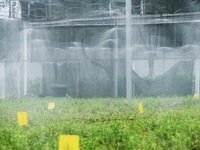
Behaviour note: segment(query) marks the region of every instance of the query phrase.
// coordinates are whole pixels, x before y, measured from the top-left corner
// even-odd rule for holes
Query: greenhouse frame
[[[200,30],[199,26],[200,22],[200,0],[193,1],[189,0],[174,2],[173,0],[169,1],[167,6],[162,0],[135,0],[129,1],[131,5],[130,18],[127,18],[127,5],[125,0],[57,0],[0,0],[0,67],[1,71],[0,78],[0,98],[43,97],[49,96],[54,97],[90,98],[93,97],[127,97],[127,84],[131,83],[131,96],[136,97],[142,96],[147,97],[183,96],[192,95],[199,92],[199,82]],[[127,56],[130,56],[130,60],[131,79],[127,80]],[[127,21],[131,23],[131,29],[127,31]],[[130,48],[127,48],[127,39],[130,38]],[[128,50],[130,50],[130,55],[126,55]]]

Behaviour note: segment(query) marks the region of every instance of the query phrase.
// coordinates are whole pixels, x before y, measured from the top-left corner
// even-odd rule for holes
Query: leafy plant
[[[122,99],[51,99],[47,98],[43,99],[29,99],[17,100],[9,99],[0,101],[0,149],[31,150],[58,149],[58,136],[61,134],[74,134],[80,136],[80,148],[89,150],[114,149],[200,149],[200,116],[199,118],[200,110],[200,102],[190,97],[173,97],[171,98],[151,98],[135,99],[131,102],[127,102]],[[25,127],[19,127],[17,121],[17,117],[16,113],[19,111],[24,111],[28,113],[29,119],[29,125]],[[53,101],[55,102],[55,108],[51,111],[47,109],[48,103]],[[138,103],[143,102],[144,114],[140,114],[138,108]]]

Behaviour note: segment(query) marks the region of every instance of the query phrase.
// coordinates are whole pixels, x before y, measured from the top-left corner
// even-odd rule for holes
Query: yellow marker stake
[[[142,115],[144,112],[143,107],[141,101],[139,104],[139,110]]]
[[[196,92],[194,95],[194,99],[197,100],[199,99],[199,96]]]
[[[80,150],[79,145],[79,136],[77,135],[60,135],[59,138],[59,150]]]
[[[28,125],[28,117],[26,112],[18,112],[17,114],[18,118],[18,122],[19,126],[23,126]]]
[[[48,106],[49,111],[50,109],[54,109],[55,105],[55,103],[49,103]]]

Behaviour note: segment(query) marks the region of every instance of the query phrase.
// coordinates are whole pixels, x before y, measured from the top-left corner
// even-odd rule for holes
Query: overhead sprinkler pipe
[[[131,43],[131,11],[132,7],[131,0],[126,0],[126,99],[128,100],[132,100],[132,60]]]

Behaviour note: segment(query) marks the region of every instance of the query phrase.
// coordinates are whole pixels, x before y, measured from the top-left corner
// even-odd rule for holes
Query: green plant
[[[20,100],[8,99],[0,101],[0,149],[3,150],[9,149],[22,150],[33,150],[54,149],[58,149],[58,136],[61,134],[74,134],[80,136],[80,149],[92,150],[95,149],[99,150],[103,149],[108,150],[126,149],[129,150],[136,149],[200,149],[200,115],[200,102],[195,100],[191,97],[173,97],[171,98],[145,98],[135,99],[130,102],[126,102],[122,99],[68,99],[64,98],[56,99],[51,98],[39,99],[26,99]],[[17,111],[24,111],[28,113],[29,119],[29,125],[24,127],[19,127],[17,121]],[[138,103],[143,102],[144,114],[140,114],[138,110]],[[47,109],[48,103],[55,101],[55,108],[51,111]]]

